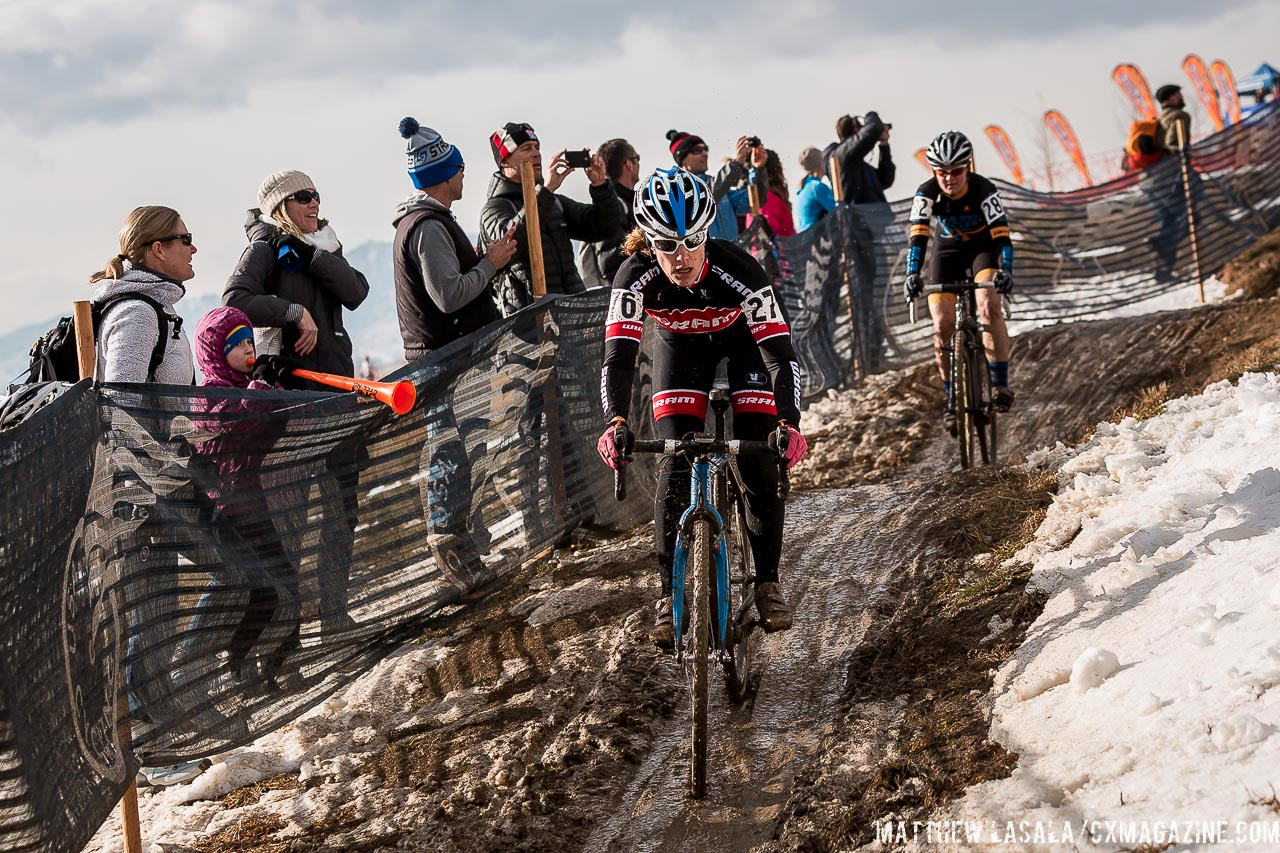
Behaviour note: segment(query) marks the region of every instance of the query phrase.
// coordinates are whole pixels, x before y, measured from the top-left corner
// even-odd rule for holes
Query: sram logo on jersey
[[[643,332],[643,305],[641,297],[636,293],[626,290],[613,290],[611,295],[609,308],[606,319],[606,341],[615,338],[623,338],[637,341],[641,340]]]
[[[658,324],[671,331],[685,333],[695,333],[714,332],[728,327],[736,321],[743,311],[738,308],[725,308],[709,307],[696,309],[652,309],[647,312]]]

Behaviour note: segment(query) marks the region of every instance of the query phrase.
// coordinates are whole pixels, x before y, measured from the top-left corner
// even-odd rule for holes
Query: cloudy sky
[[[1165,0],[1155,21],[1148,5],[1084,0],[1048,12],[1020,0],[912,3],[910,17],[883,3],[849,4],[809,0],[781,3],[627,4],[615,12],[599,2],[402,2],[145,0],[2,0],[0,13],[0,186],[5,196],[0,212],[7,261],[0,276],[11,307],[0,318],[0,333],[65,312],[88,292],[87,276],[118,251],[117,232],[126,214],[140,204],[165,204],[180,210],[199,247],[192,293],[218,293],[245,243],[242,221],[265,174],[292,167],[311,174],[324,198],[322,209],[347,245],[391,238],[394,206],[410,190],[397,123],[406,114],[434,127],[461,148],[469,164],[465,198],[454,207],[465,229],[474,233],[492,166],[486,134],[509,119],[533,123],[548,150],[595,145],[615,135],[633,140],[646,168],[670,163],[664,135],[669,128],[691,129],[707,139],[717,160],[740,133],[756,133],[782,154],[792,185],[800,175],[794,159],[803,145],[828,143],[838,114],[876,109],[892,123],[900,176],[889,196],[906,196],[925,175],[910,154],[942,129],[957,128],[976,136],[992,121],[1006,127],[1030,171],[1044,160],[1040,115],[1057,107],[1074,123],[1087,153],[1119,148],[1128,125],[1128,108],[1109,74],[1118,62],[1137,62],[1154,85],[1186,82],[1179,65],[1187,52],[1225,61],[1242,77],[1264,60],[1277,61],[1280,3]],[[984,139],[977,143],[980,170],[1004,177]],[[573,174],[562,191],[585,199],[586,177]]]

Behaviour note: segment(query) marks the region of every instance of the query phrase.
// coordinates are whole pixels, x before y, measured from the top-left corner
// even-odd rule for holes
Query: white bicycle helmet
[[[634,204],[635,218],[640,227],[652,237],[679,239],[706,230],[715,219],[716,205],[708,186],[698,177],[678,167],[658,170],[637,185]]]
[[[71,387],[71,383],[52,381],[18,386],[11,394],[0,403],[0,430],[16,426],[32,416],[37,411],[47,405]]]
[[[952,169],[968,165],[973,155],[973,151],[971,143],[963,133],[956,131],[947,131],[940,134],[931,142],[926,150],[926,158],[931,167],[938,169]]]

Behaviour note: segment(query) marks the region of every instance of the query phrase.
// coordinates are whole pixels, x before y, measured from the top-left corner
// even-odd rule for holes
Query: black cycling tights
[[[714,336],[692,335],[680,338],[680,353],[660,336],[655,340],[653,378],[655,409],[662,405],[664,390],[682,395],[684,404],[678,403],[656,422],[657,435],[665,440],[704,430],[703,412],[713,418],[706,408],[707,394],[713,384],[718,363],[727,356],[730,393],[733,404],[732,437],[743,440],[765,441],[778,422],[775,413],[743,410],[755,407],[761,394],[772,400],[772,384],[757,347],[747,334],[736,335],[731,331]],[[785,513],[784,503],[776,496],[779,477],[776,459],[766,454],[737,457],[751,512],[761,521],[761,534],[749,534],[758,583],[777,581]],[[660,469],[655,497],[655,521],[658,558],[664,595],[670,595],[672,567],[679,519],[689,504],[691,467],[684,457],[665,457]]]

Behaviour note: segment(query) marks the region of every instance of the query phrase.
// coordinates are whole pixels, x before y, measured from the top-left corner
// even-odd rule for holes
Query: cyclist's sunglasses
[[[940,176],[958,177],[964,174],[968,169],[967,165],[950,169],[935,168],[934,173]]]
[[[664,254],[674,254],[682,247],[689,251],[693,251],[705,244],[708,238],[708,232],[706,229],[688,235],[682,239],[667,238],[648,236],[648,240],[654,249]]]
[[[301,190],[292,194],[289,198],[301,204],[309,204],[313,200],[319,203],[320,199],[320,194],[314,190]]]
[[[163,243],[175,240],[179,240],[186,246],[191,246],[193,243],[193,234],[189,233],[183,233],[171,235],[163,238],[159,238],[152,242],[159,242]]]

